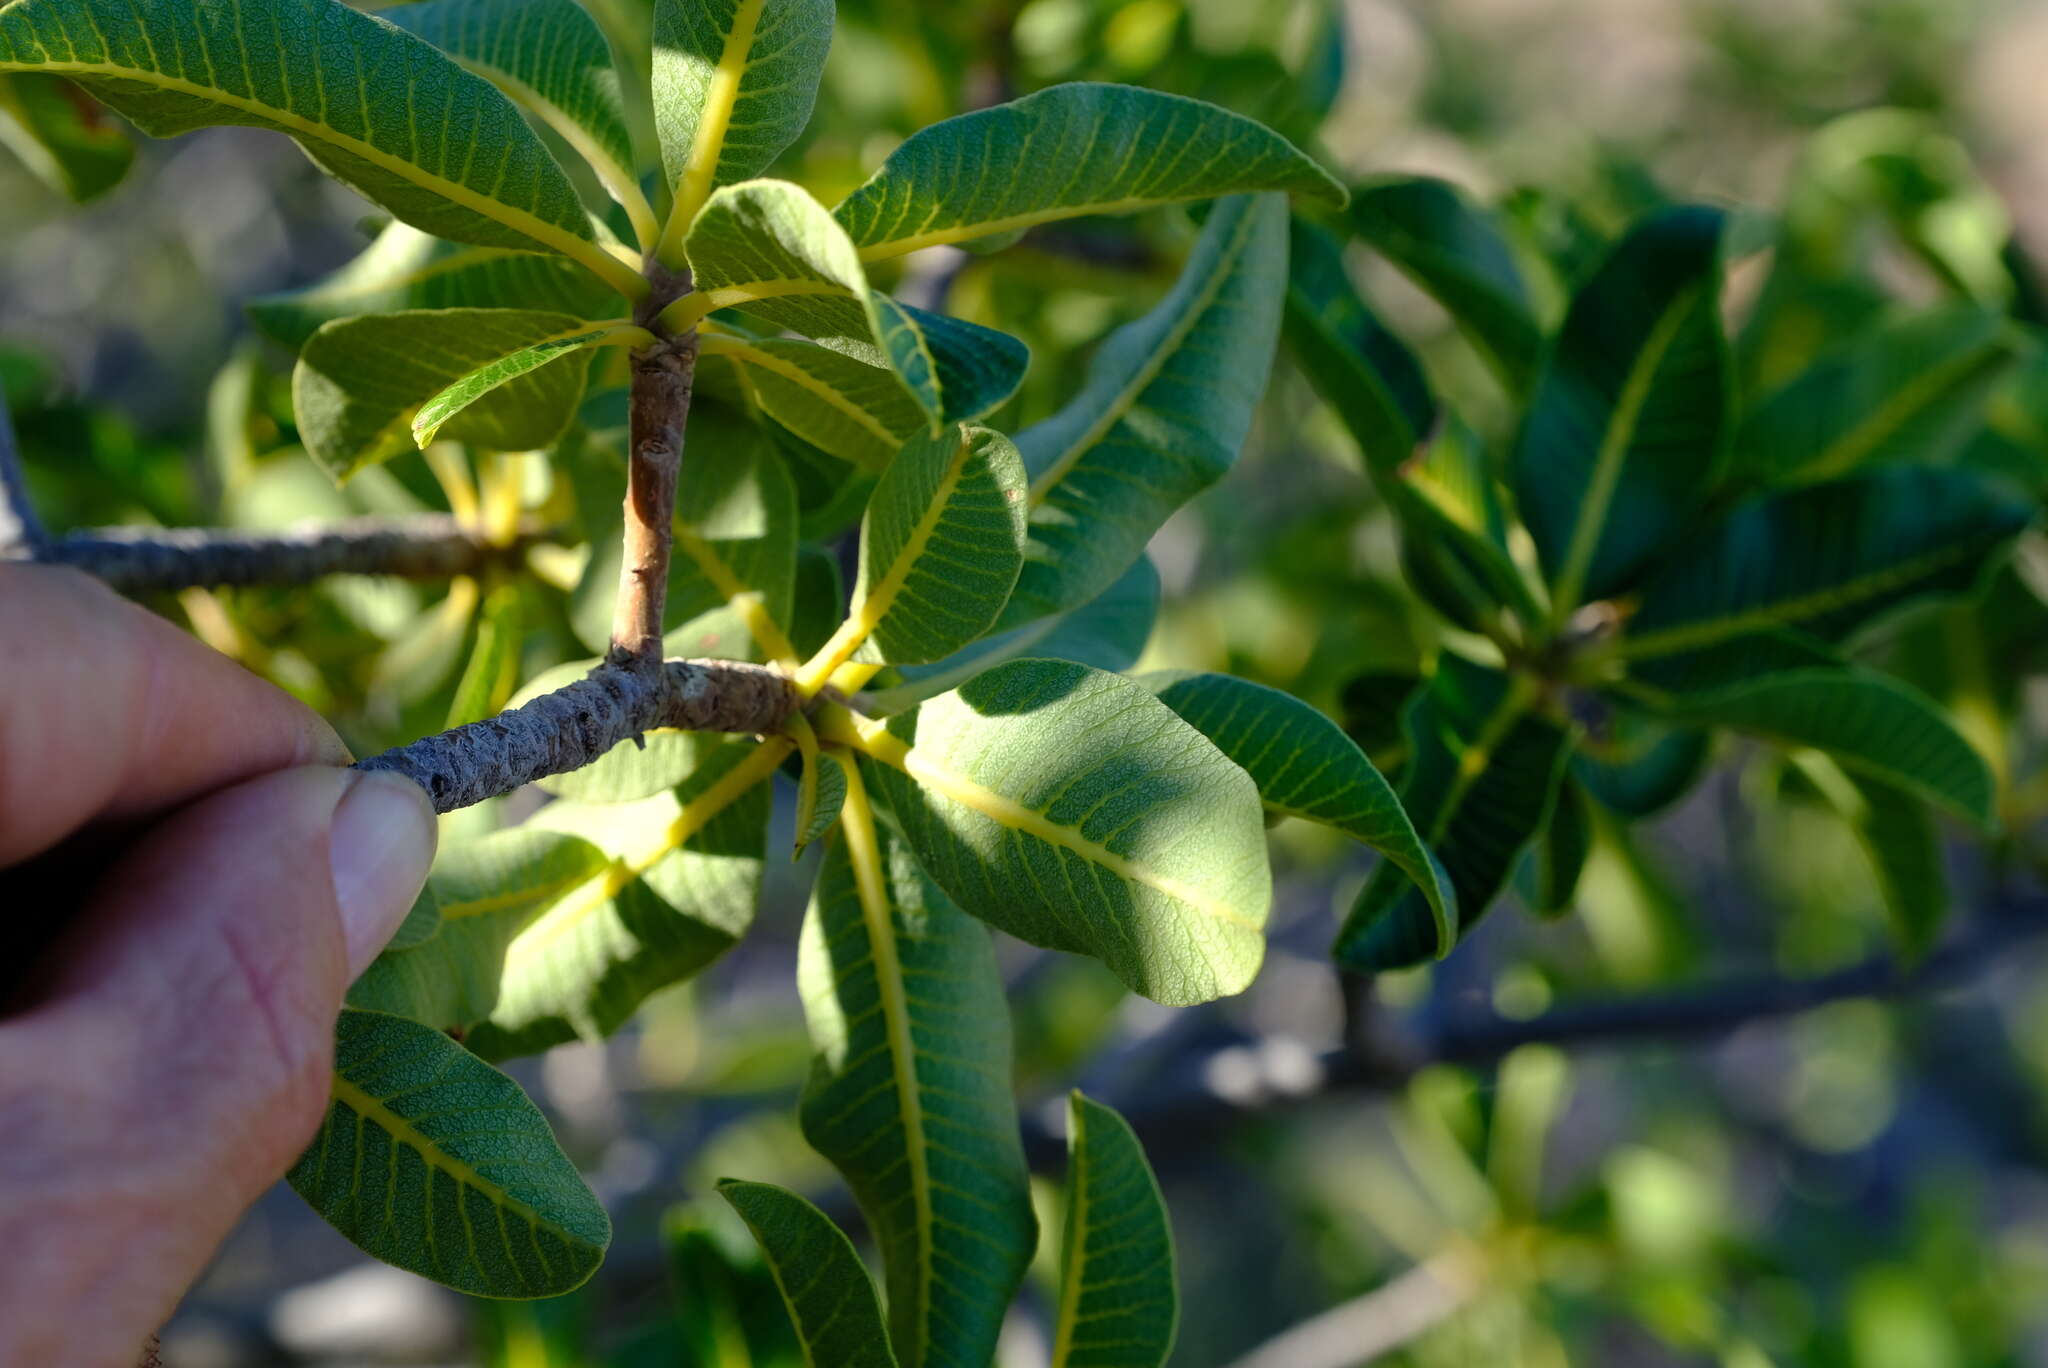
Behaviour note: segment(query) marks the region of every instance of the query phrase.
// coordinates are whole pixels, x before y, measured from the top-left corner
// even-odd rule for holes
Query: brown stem
[[[635,662],[601,664],[582,680],[496,717],[459,727],[359,762],[358,769],[393,771],[413,780],[429,793],[438,812],[448,812],[507,794],[534,780],[583,768],[620,743],[657,728],[747,734],[777,732],[801,704],[790,679],[775,670],[739,661],[657,661],[651,668]]]
[[[695,330],[633,355],[630,397],[630,444],[623,524],[624,553],[609,656],[612,664],[649,668],[661,660],[666,592],[672,547],[674,508],[697,353]],[[655,262],[648,267],[655,289],[637,312],[642,325],[659,330],[659,312],[690,289],[688,273],[668,273]]]
[[[523,544],[493,546],[445,515],[402,518],[363,518],[267,534],[203,528],[104,528],[66,535],[46,543],[32,559],[79,568],[125,593],[164,592],[193,587],[306,584],[336,574],[388,575],[412,579],[441,579],[475,572],[493,561],[517,555]]]

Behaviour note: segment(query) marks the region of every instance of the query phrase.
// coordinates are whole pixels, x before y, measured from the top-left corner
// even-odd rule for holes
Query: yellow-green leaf
[[[601,346],[650,346],[658,341],[652,333],[626,319],[589,324],[581,324],[524,345],[469,372],[429,399],[415,414],[410,425],[413,438],[422,449],[431,444],[444,427],[469,408],[505,386],[575,352]]]

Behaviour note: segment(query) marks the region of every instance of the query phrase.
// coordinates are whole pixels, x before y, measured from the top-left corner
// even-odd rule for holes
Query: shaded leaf
[[[1169,672],[1138,680],[1251,775],[1268,810],[1335,827],[1381,852],[1417,885],[1439,921],[1439,935],[1447,942],[1455,939],[1458,915],[1454,896],[1387,781],[1360,748],[1337,724],[1304,702],[1279,691],[1225,675]]]
[[[798,976],[816,1054],[799,1112],[805,1138],[841,1171],[858,1198],[883,1255],[893,1344],[902,1363],[981,1364],[992,1360],[1008,1303],[1029,1265],[1038,1238],[1011,1079],[1011,1033],[988,929],[943,898],[898,839],[877,831],[856,774],[841,773],[854,786],[839,840],[829,849],[803,930]]]
[[[718,1191],[746,1221],[763,1250],[797,1330],[808,1363],[815,1368],[895,1368],[897,1361],[891,1350],[873,1283],[846,1236],[818,1209],[798,1195],[770,1185],[726,1179],[719,1183]]]
[[[517,584],[508,583],[496,585],[486,594],[479,614],[476,640],[451,702],[447,725],[451,729],[498,714],[503,708],[516,688],[522,644],[521,623],[522,590]]]
[[[1238,197],[1217,203],[1174,289],[1153,311],[1109,337],[1092,360],[1083,390],[1064,410],[1017,435],[1031,481],[1031,541],[1024,570],[1001,625],[1007,629],[1085,603],[1106,589],[1131,566],[1166,518],[1226,472],[1237,459],[1268,376],[1285,287],[1286,217],[1282,198]]]
[[[1872,776],[1847,772],[1813,755],[1802,760],[1802,769],[1850,825],[1871,862],[1889,919],[1889,929],[1901,957],[1914,962],[1924,957],[1936,941],[1951,905],[1940,832],[1925,804],[1909,794]]]
[[[1368,182],[1353,188],[1348,220],[1354,232],[1441,304],[1512,391],[1524,391],[1532,381],[1543,339],[1513,254],[1494,222],[1450,183],[1428,177],[1405,177]]]
[[[464,412],[506,386],[576,352],[600,346],[643,346],[655,341],[650,333],[627,320],[580,325],[524,345],[467,373],[428,400],[414,415],[410,425],[414,441],[423,448],[432,443],[440,431]]]
[[[1411,754],[1400,792],[1402,803],[1452,880],[1464,935],[1483,917],[1547,821],[1571,746],[1566,731],[1531,711],[1535,693],[1527,681],[1447,654],[1440,658],[1435,676],[1410,704],[1403,724]],[[1406,876],[1385,865],[1371,876],[1341,929],[1334,952],[1341,965],[1366,973],[1406,967],[1450,951],[1429,908]]]
[[[323,1218],[372,1256],[471,1294],[507,1299],[562,1295],[585,1282],[600,1263],[611,1234],[607,1217],[553,1137],[543,1116],[515,1083],[433,1028],[385,1014],[346,1009],[338,1022],[333,1099],[319,1132],[287,1178]]]
[[[1719,317],[1719,259],[1724,216],[1715,210],[1679,206],[1654,213],[1636,225],[1574,299],[1561,335],[1537,378],[1512,465],[1519,511],[1535,542],[1561,617],[1582,602],[1621,592],[1696,519],[1722,460],[1730,387]]]
[[[1075,82],[1045,89],[1015,102],[966,114],[920,130],[894,151],[872,178],[833,210],[867,260],[897,256],[925,247],[997,237],[1053,220],[1266,190],[1292,192],[1340,204],[1345,194],[1328,173],[1275,133],[1250,120],[1200,101],[1127,86]]]
[[[871,770],[908,842],[941,888],[976,915],[1032,944],[1093,955],[1145,996],[1176,1006],[1240,992],[1263,959],[1263,928],[1272,895],[1261,806],[1251,779],[1151,694],[1121,678],[1063,662],[1023,659],[999,667],[862,735],[862,748],[881,760]]]
[[[1960,472],[1899,468],[1755,499],[1712,526],[1645,587],[1622,649],[1632,660],[1671,654],[1774,628],[1794,626],[1828,640],[1842,640],[1873,620],[1915,597],[1969,589],[1990,557],[2032,520],[2033,508],[1988,481]]]
[[[1095,598],[1077,608],[986,637],[943,661],[900,669],[898,684],[862,695],[871,716],[892,713],[950,689],[1005,661],[1026,657],[1069,661],[1118,674],[1136,664],[1150,639],[1160,609],[1161,587],[1158,572],[1148,557],[1141,555],[1124,575]]]
[[[488,1018],[496,1005],[507,945],[529,921],[564,898],[604,877],[612,860],[592,843],[565,833],[522,827],[443,847],[407,922],[432,926],[432,937],[410,945],[406,936],[394,941],[349,989],[350,1006],[402,1016],[437,1029],[467,1028]]]
[[[880,472],[909,438],[929,429],[923,414],[893,371],[822,346],[790,339],[741,337],[730,333],[706,333],[701,339],[701,356],[731,364],[743,395],[767,415],[813,446],[865,470]]]
[[[293,378],[293,399],[302,438],[309,453],[338,480],[414,448],[408,424],[430,399],[463,376],[534,342],[579,330],[579,321],[564,315],[509,309],[451,309],[347,318],[326,324],[304,345]],[[585,370],[573,357],[565,357],[509,382],[447,423],[446,436],[490,450],[525,451],[549,446],[572,422],[585,386]]]
[[[1121,1115],[1075,1091],[1069,1099],[1069,1178],[1060,1260],[1061,1293],[1055,1323],[1054,1368],[1158,1368],[1172,1350],[1178,1326],[1179,1304],[1174,1247],[1167,1207],[1136,1135]]]
[[[618,297],[570,262],[551,256],[505,249],[469,246],[440,240],[402,223],[392,223],[356,258],[326,278],[301,289],[257,297],[245,306],[253,322],[267,335],[296,352],[325,323],[341,318],[419,310],[520,307],[580,318],[600,318],[618,312]]]
[[[1537,848],[1536,887],[1533,909],[1540,915],[1562,915],[1570,910],[1593,843],[1593,824],[1587,793],[1569,777],[1560,784],[1557,799]]]
[[[1585,745],[1573,759],[1573,779],[1603,805],[1625,817],[1645,818],[1664,810],[1690,790],[1704,770],[1711,750],[1711,734],[1704,729],[1670,728],[1633,709],[1616,709],[1600,734]]]
[[[1956,306],[1913,316],[1843,344],[1755,407],[1737,432],[1733,478],[1762,483],[1835,479],[1872,464],[1892,462],[1938,465],[1952,459],[1979,427],[1992,392],[2019,362],[2019,337],[2002,315],[1975,307]]]

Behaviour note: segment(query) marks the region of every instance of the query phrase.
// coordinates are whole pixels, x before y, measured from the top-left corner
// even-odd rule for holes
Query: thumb
[[[407,913],[431,864],[437,830],[425,793],[401,777],[328,768],[276,772],[215,794],[171,816],[146,836],[97,884],[41,1007],[0,1027],[0,1128],[12,1152],[0,1167],[0,1240],[33,1208],[35,1230],[58,1233],[78,1257],[29,1261],[70,1286],[47,1286],[15,1306],[79,1307],[80,1277],[111,1331],[132,1345],[160,1322],[247,1205],[288,1167],[317,1127],[328,1097],[334,1023],[348,982],[381,948]]]

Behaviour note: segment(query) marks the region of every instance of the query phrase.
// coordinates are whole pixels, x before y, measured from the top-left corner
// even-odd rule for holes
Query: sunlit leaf
[[[746,398],[767,415],[813,446],[871,472],[880,472],[907,439],[929,429],[924,414],[892,370],[816,344],[784,338],[748,338],[721,331],[701,338],[701,354],[707,361],[729,363]]]
[[[637,346],[650,344],[655,340],[650,333],[627,320],[579,325],[526,344],[467,373],[429,399],[413,416],[410,426],[413,438],[423,448],[432,443],[441,430],[470,408],[519,379],[575,353],[598,346]]]
[[[1185,1005],[1241,991],[1260,965],[1271,892],[1261,803],[1251,779],[1151,694],[1124,679],[1063,662],[1020,660],[994,669],[871,732],[863,743],[881,758],[870,770],[919,860],[956,903],[1030,943],[1099,957],[1134,989],[1163,1003]]]
[[[1286,191],[1341,204],[1344,192],[1328,174],[1280,136],[1241,116],[1196,100],[1127,86],[1076,83],[1051,87],[1015,102],[967,114],[920,130],[891,155],[873,177],[833,210],[867,260],[896,256],[925,247],[997,237],[1049,221],[1264,190]]]
[[[419,229],[455,241],[567,255],[631,296],[644,288],[635,270],[600,248],[571,183],[506,96],[431,47],[385,22],[328,0],[23,0],[0,11],[0,71],[38,71],[70,77],[149,134],[167,137],[212,125],[241,123],[293,135],[320,166]]]

